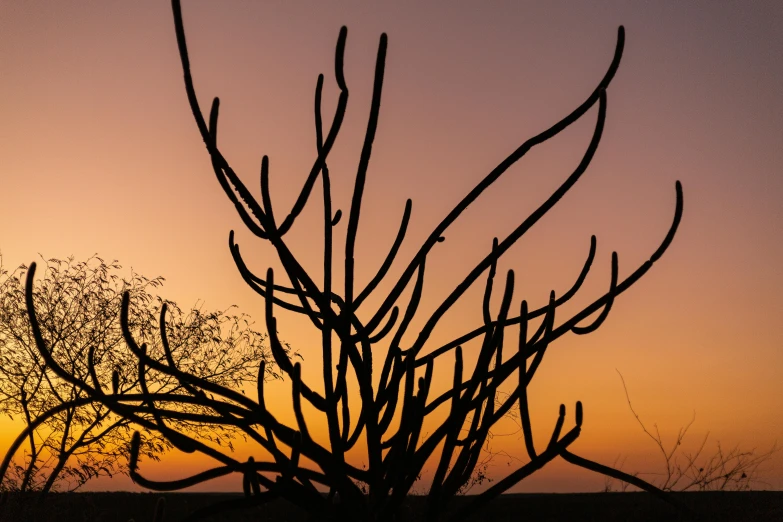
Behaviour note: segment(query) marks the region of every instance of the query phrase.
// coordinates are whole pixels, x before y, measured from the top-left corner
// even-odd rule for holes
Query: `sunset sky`
[[[270,157],[271,190],[278,215],[288,212],[316,156],[312,104],[317,75],[324,72],[324,120],[330,123],[339,92],[334,79],[334,48],[341,25],[349,27],[344,68],[350,95],[345,123],[329,160],[335,207],[345,214],[335,233],[344,238],[352,189],[368,115],[378,38],[385,31],[389,39],[380,119],[368,175],[356,254],[359,287],[367,283],[392,244],[407,197],[413,198],[411,226],[389,280],[395,280],[432,229],[465,194],[523,141],[550,126],[585,101],[611,62],[619,25],[626,27],[626,45],[619,71],[609,88],[606,126],[597,154],[581,181],[501,260],[499,274],[515,269],[514,310],[524,295],[533,308],[546,304],[551,289],[564,293],[581,270],[593,233],[599,239],[596,263],[576,302],[585,306],[609,287],[611,251],[618,252],[621,279],[649,259],[669,229],[675,208],[675,179],[685,191],[683,221],[670,249],[642,280],[618,298],[604,326],[589,336],[568,335],[552,345],[529,391],[535,431],[539,442],[551,432],[560,402],[568,405],[567,428],[573,424],[573,403],[583,401],[586,420],[573,452],[608,465],[625,455],[624,471],[661,472],[661,457],[629,411],[618,372],[623,374],[636,411],[650,427],[656,423],[666,444],[696,415],[684,448],[691,451],[709,431],[708,452],[737,445],[762,452],[783,441],[783,72],[783,2],[765,2],[300,2],[182,1],[195,86],[205,112],[213,96],[221,96],[220,148],[256,195],[262,154]],[[235,304],[263,326],[263,300],[243,283],[230,256],[227,234],[233,229],[246,261],[257,274],[279,266],[273,251],[247,230],[217,183],[186,99],[169,2],[0,0],[0,249],[6,269],[35,260],[36,256],[85,259],[95,253],[150,277],[165,276],[162,295],[186,307],[201,298],[212,310]],[[423,312],[431,311],[488,251],[493,237],[508,234],[573,171],[588,145],[598,112],[594,108],[572,127],[519,161],[451,228],[428,260]],[[511,491],[599,491],[604,478],[558,460]],[[316,383],[321,373],[319,335],[301,318],[278,312],[279,334],[304,356],[304,379]],[[290,235],[292,251],[321,278],[320,188]],[[432,349],[480,325],[483,278],[442,321],[432,338]],[[210,463],[171,455],[145,469],[150,476],[172,478]],[[772,488],[783,489],[783,452],[776,453],[759,477]],[[526,455],[520,433],[495,437],[492,447],[522,459]],[[90,483],[93,489],[139,489],[124,477]],[[4,450],[21,427],[0,419],[0,450]],[[281,416],[290,415],[289,382],[279,385]],[[240,477],[231,477],[202,489],[239,490]],[[489,473],[499,478],[510,470],[501,458]],[[435,367],[443,383],[451,379],[451,367]],[[341,243],[335,246],[336,266],[341,266]]]

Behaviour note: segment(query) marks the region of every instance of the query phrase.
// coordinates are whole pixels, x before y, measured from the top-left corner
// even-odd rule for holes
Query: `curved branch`
[[[605,91],[617,71],[622,55],[624,44],[624,29],[621,25],[618,30],[618,36],[614,56],[608,70],[596,88],[584,102],[567,116],[548,129],[530,139],[525,142],[513,152],[491,172],[463,198],[429,236],[377,312],[375,317],[382,317],[395,301],[406,286],[416,268],[447,229],[467,207],[471,204],[510,167],[520,159],[532,148],[550,139],[575,122],[605,95]],[[375,323],[380,320],[374,317],[367,325],[372,329],[376,327]]]
[[[579,179],[586,170],[595,154],[602,134],[606,113],[606,92],[602,90],[598,95],[599,101],[598,115],[594,132],[590,143],[579,165],[575,170],[557,190],[510,234],[499,244],[496,250],[482,260],[454,290],[433,313],[422,329],[413,347],[414,353],[418,353],[430,335],[435,326],[448,309],[455,303],[480,275],[485,270],[492,264],[493,260],[501,256],[557,203]],[[368,328],[372,325],[374,321],[369,321]]]
[[[654,262],[658,260],[670,245],[680,223],[683,211],[683,194],[681,182],[677,180],[675,184],[676,194],[676,206],[673,221],[668,230],[666,237],[649,260],[643,264],[616,286],[614,298],[627,290],[651,269]],[[555,339],[567,332],[575,325],[605,306],[610,294],[608,293],[602,296],[573,316],[570,320],[554,330]],[[427,355],[417,360],[417,367],[425,365],[427,358],[441,355],[460,345],[485,333],[487,329],[496,326],[494,322],[489,325],[480,327],[441,347]],[[545,313],[549,306],[530,311],[527,316],[529,320]],[[520,324],[522,317],[514,317],[503,323],[504,327]],[[562,302],[562,297],[555,302]],[[533,355],[529,351],[527,355]]]
[[[378,271],[364,289],[354,301],[354,310],[358,309],[362,303],[375,289],[385,276],[390,268],[397,254],[406,234],[412,210],[412,200],[407,198],[401,223],[394,241],[391,248]]]
[[[617,285],[618,271],[618,257],[616,252],[612,252],[612,268],[610,288],[608,295],[608,298],[603,309],[594,322],[587,326],[581,327],[575,324],[571,329],[572,332],[578,335],[584,335],[597,330],[605,320],[607,318],[613,304]]]
[[[568,462],[578,466],[628,483],[650,493],[675,507],[693,520],[700,520],[700,517],[686,505],[670,494],[639,478],[621,471],[595,462],[576,455],[564,448],[560,452],[560,456]]]
[[[289,230],[297,216],[302,212],[319,172],[323,167],[339,132],[344,117],[348,99],[348,92],[343,73],[343,63],[345,44],[347,36],[347,29],[344,25],[340,31],[338,39],[335,57],[335,74],[340,92],[337,106],[331,127],[316,160],[304,185],[291,211],[279,228],[278,233],[281,237]]]

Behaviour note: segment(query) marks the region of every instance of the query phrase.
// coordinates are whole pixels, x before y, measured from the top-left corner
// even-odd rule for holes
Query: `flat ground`
[[[128,522],[131,518],[137,522],[152,522],[156,501],[161,495],[166,498],[166,522],[178,522],[197,509],[218,502],[241,498],[237,495],[176,493],[163,495],[150,493],[73,493],[69,494],[51,494],[44,500],[34,495],[10,495],[0,506],[0,521],[30,522]],[[645,493],[593,493],[587,494],[519,494],[502,496],[471,520],[492,522],[631,521],[635,522],[658,521],[672,522],[689,520],[674,508]],[[783,521],[783,492],[711,492],[707,493],[679,493],[674,496],[701,515],[701,520],[712,522]],[[308,521],[307,515],[284,501],[274,501],[265,506],[237,511],[203,519],[208,521],[243,522],[248,521],[269,522]],[[422,498],[411,497],[402,520],[408,522],[419,520],[424,503]],[[471,497],[463,497],[455,500],[452,508],[457,510]]]

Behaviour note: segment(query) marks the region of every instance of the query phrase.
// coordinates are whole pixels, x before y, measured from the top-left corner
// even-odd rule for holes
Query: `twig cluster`
[[[164,283],[162,278],[150,279],[132,272],[128,278],[120,275],[121,266],[115,261],[108,263],[96,255],[85,261],[42,259],[37,281],[27,281],[27,268],[24,264],[9,274],[0,267],[0,413],[23,422],[26,427],[23,450],[11,447],[8,458],[14,457],[2,478],[0,489],[15,491],[74,491],[95,477],[127,473],[130,440],[134,429],[130,420],[115,413],[98,399],[88,401],[88,391],[59,376],[42,355],[32,331],[27,305],[32,301],[38,326],[49,356],[67,374],[81,380],[115,381],[121,393],[140,392],[137,358],[127,349],[119,317],[124,294],[135,313],[123,327],[148,342],[148,355],[161,361],[165,358],[159,335],[159,314],[164,301],[153,293]],[[239,388],[249,382],[256,383],[259,360],[273,358],[264,347],[265,335],[253,329],[246,315],[222,311],[206,311],[201,303],[186,311],[167,301],[169,354],[179,368],[227,387]],[[146,430],[140,454],[155,461],[171,445],[158,432]],[[188,393],[169,375],[155,373],[146,375],[147,390],[172,394]],[[197,434],[201,439],[231,448],[236,430],[200,425]],[[277,378],[274,364],[266,365],[266,378]],[[177,428],[190,429],[188,424],[180,421]]]
[[[742,449],[737,445],[726,451],[718,441],[715,450],[711,455],[705,450],[710,433],[706,433],[694,452],[683,451],[683,443],[691,427],[695,421],[695,413],[689,422],[678,430],[677,434],[670,447],[666,446],[657,424],[653,424],[653,429],[648,429],[632,405],[626,383],[622,375],[618,371],[624,390],[628,407],[645,434],[653,441],[660,454],[664,470],[660,472],[643,474],[657,476],[657,487],[664,491],[731,491],[751,490],[755,483],[761,482],[759,475],[761,466],[770,459],[777,449],[775,445],[767,452],[760,452],[755,449]],[[612,491],[614,479],[608,476],[604,486],[606,491]],[[628,483],[622,483],[621,489],[625,492]],[[634,473],[637,476],[643,473]]]

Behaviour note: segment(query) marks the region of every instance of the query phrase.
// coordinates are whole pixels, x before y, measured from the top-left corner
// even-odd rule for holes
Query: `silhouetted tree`
[[[128,447],[132,431],[131,421],[115,414],[99,402],[84,402],[88,395],[84,390],[61,378],[48,366],[36,347],[26,309],[23,282],[28,268],[21,266],[10,274],[0,269],[0,410],[31,427],[48,411],[58,407],[60,411],[29,431],[24,455],[17,461],[2,486],[7,489],[48,491],[53,488],[75,490],[94,477],[127,471]],[[122,295],[126,293],[135,313],[127,325],[139,338],[150,339],[149,355],[160,360],[164,357],[158,334],[158,315],[164,302],[152,293],[164,283],[162,278],[149,279],[133,272],[127,280],[118,276],[121,265],[94,257],[82,262],[52,259],[46,261],[43,276],[31,289],[41,334],[57,364],[79,379],[111,379],[114,371],[119,392],[139,390],[137,361],[124,344],[119,318]],[[265,336],[251,328],[245,316],[221,312],[204,312],[198,306],[184,313],[173,303],[167,303],[170,312],[169,341],[173,358],[180,367],[222,386],[240,388],[248,381],[255,383],[258,363],[269,358],[263,344]],[[143,454],[157,461],[161,451],[171,446],[167,439],[154,431],[144,430]],[[230,445],[232,433],[221,426],[199,426],[198,437]],[[175,394],[185,392],[171,377],[159,375],[147,384],[149,389]],[[275,377],[272,364],[265,375]]]
[[[83,379],[57,364],[37,324],[35,305],[30,295],[28,306],[40,354],[57,374],[118,415],[164,436],[175,448],[212,457],[218,466],[189,477],[168,481],[149,480],[137,470],[140,436],[134,435],[131,448],[131,477],[140,485],[158,490],[176,490],[235,472],[243,475],[245,499],[214,506],[214,510],[261,503],[282,496],[310,512],[314,517],[347,520],[393,520],[428,461],[435,469],[427,497],[429,519],[442,518],[449,501],[469,479],[491,427],[514,407],[519,409],[528,461],[481,493],[453,517],[463,519],[558,456],[576,465],[630,482],[668,499],[662,491],[639,479],[572,453],[569,448],[580,434],[584,411],[577,401],[574,426],[563,434],[566,410],[561,404],[551,436],[543,445],[534,443],[526,391],[553,342],[568,333],[587,334],[597,329],[607,317],[616,297],[631,287],[659,260],[673,239],[682,214],[682,189],[677,181],[674,219],[661,243],[648,260],[620,280],[617,253],[612,254],[610,289],[577,312],[561,318],[557,311],[579,291],[593,263],[597,242],[592,236],[586,262],[572,287],[559,295],[552,290],[547,305],[534,309],[523,299],[516,315],[512,310],[514,271],[506,273],[499,310],[490,307],[499,258],[549,211],[584,174],[598,147],[606,118],[607,89],[619,65],[625,39],[620,27],[615,55],[603,79],[583,103],[557,123],[522,144],[487,175],[435,227],[394,281],[381,285],[396,260],[411,218],[412,202],[407,200],[398,232],[384,261],[365,287],[356,285],[354,253],[369,163],[379,117],[387,44],[386,34],[380,37],[369,118],[345,226],[342,289],[334,281],[333,237],[344,213],[333,207],[327,159],[341,127],[350,93],[342,70],[347,28],[340,29],[335,59],[335,78],[340,91],[332,124],[324,131],[321,114],[323,75],[318,76],[315,92],[315,161],[289,213],[273,211],[267,156],[261,162],[260,202],[251,194],[219,149],[217,139],[219,103],[216,97],[206,118],[201,111],[193,83],[179,1],[173,0],[174,19],[188,100],[220,185],[250,231],[275,249],[283,268],[282,277],[270,268],[262,277],[248,269],[231,232],[228,240],[236,265],[247,284],[263,297],[271,352],[281,371],[290,378],[294,421],[288,425],[268,410],[263,377],[258,380],[256,399],[193,374],[169,358],[155,359],[128,326],[132,313],[129,297],[123,300],[121,324],[127,345],[137,358],[141,395],[106,389],[100,379]],[[408,343],[403,339],[418,312],[424,290],[427,259],[456,219],[493,183],[532,148],[554,137],[595,107],[596,121],[591,141],[577,167],[557,189],[507,236],[494,241],[487,253],[452,290]],[[291,359],[278,338],[276,313],[281,309],[301,315],[321,335],[322,381],[316,386],[304,381],[300,364]],[[286,241],[319,181],[322,188],[322,280],[314,279]],[[480,278],[484,278],[483,322],[443,346],[430,346],[429,337],[443,316]],[[243,462],[175,427],[180,420],[235,427],[258,444],[258,456]],[[145,378],[158,374],[175,379],[188,394],[155,393],[145,387]],[[430,393],[436,364],[452,372],[452,386],[443,393]],[[314,438],[303,402],[327,423],[326,442]],[[349,463],[345,454],[361,441],[366,445],[366,469]],[[462,345],[474,339],[481,342],[474,368],[464,365]],[[512,392],[497,406],[498,389],[506,382]],[[203,413],[182,412],[181,408],[195,404],[204,409]],[[163,309],[160,336],[168,336]],[[358,394],[349,393],[349,382],[357,382]],[[27,277],[31,286],[35,274],[32,265]]]

